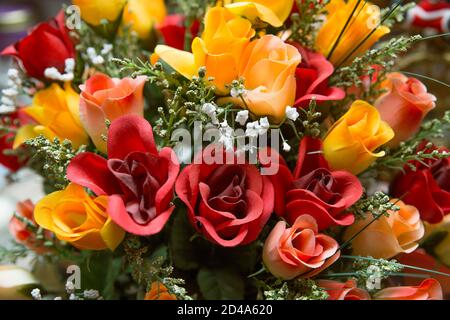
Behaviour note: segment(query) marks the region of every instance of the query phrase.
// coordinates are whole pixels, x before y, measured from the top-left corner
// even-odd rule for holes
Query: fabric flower
[[[380,115],[376,109],[365,101],[357,100],[351,106],[347,113],[340,118],[329,130],[323,144],[323,149],[325,157],[332,169],[337,170],[344,169],[354,174],[358,174],[367,169],[376,159],[385,156],[385,151],[374,153],[376,149],[387,143],[394,137],[394,133],[387,123],[380,119]]]
[[[374,222],[374,216],[367,214],[365,218],[357,221],[346,230],[344,236],[345,241],[351,239],[355,234],[360,233],[357,237],[352,240],[352,249],[354,255],[369,256],[377,258],[389,259],[401,253],[408,253],[413,252],[419,245],[419,241],[424,237],[424,226],[420,218],[419,212],[415,207],[408,205],[397,199],[392,199],[391,202],[400,207],[400,211],[389,211],[389,216],[381,216]]]
[[[69,180],[90,189],[99,196],[108,195],[108,213],[114,222],[130,233],[144,236],[153,235],[160,232],[170,217],[175,207],[171,203],[173,196],[173,189],[179,170],[179,163],[173,150],[166,147],[158,152],[154,140],[151,126],[144,118],[134,115],[126,115],[112,122],[108,135],[108,160],[89,152],[80,154],[72,160],[67,169],[67,176]]]
[[[427,165],[417,162],[412,163],[417,170],[412,170],[409,166],[405,166],[404,171],[398,174],[391,186],[391,191],[394,196],[400,198],[406,203],[415,206],[419,211],[422,219],[430,223],[438,223],[442,221],[445,215],[450,214],[450,158],[443,158],[445,159],[426,161]],[[442,152],[448,152],[447,148],[439,148],[435,147],[424,150],[427,141],[417,147],[417,152],[422,151],[429,153],[436,149]]]
[[[224,6],[237,15],[243,16],[255,22],[257,18],[275,27],[281,27],[290,14],[294,4],[294,0],[255,0],[251,1],[241,0],[224,0]]]
[[[74,184],[69,184],[65,190],[57,191],[46,196],[37,203],[34,212],[34,217],[38,225],[45,229],[52,231],[58,238],[71,244],[81,250],[103,250],[108,248],[113,251],[122,241],[126,233],[112,221],[109,213],[112,209],[107,196],[91,197],[81,186]]]
[[[245,49],[251,38],[255,35],[255,31],[249,21],[232,13],[227,9],[219,7],[215,7],[208,10],[205,17],[205,27],[201,38],[199,37],[195,38],[192,44],[192,54],[188,52],[182,51],[163,45],[158,45],[155,49],[155,53],[156,57],[161,59],[181,74],[189,79],[197,75],[200,67],[206,67],[206,77],[214,77],[213,82],[219,94],[226,94],[230,91],[226,86],[231,84],[233,80],[238,79],[238,71],[239,63]]]
[[[160,32],[163,38],[166,45],[173,48],[180,50],[184,50],[185,46],[185,35],[186,31],[185,22],[186,17],[180,14],[167,15],[164,20],[160,23],[156,25],[157,30]],[[200,27],[200,23],[196,19],[189,29],[191,38],[192,39],[196,38],[199,32]],[[192,43],[188,43],[189,47],[193,44]]]
[[[256,166],[248,164],[238,164],[233,152],[233,158],[223,164],[212,163],[208,161],[201,161],[201,164],[193,164],[186,167],[179,176],[176,185],[176,192],[179,198],[186,204],[189,218],[192,225],[210,241],[224,247],[231,247],[248,244],[256,240],[272,213],[274,200],[274,190],[271,182],[266,176],[262,176]]]
[[[377,100],[374,105],[378,110],[382,119],[388,123],[395,133],[395,137],[390,143],[391,146],[398,146],[402,141],[406,141],[417,132],[424,118],[435,106],[436,97],[428,92],[424,84],[415,78],[410,78],[400,73],[390,73],[382,83],[380,88],[388,91],[380,96]]]
[[[0,53],[3,55],[10,55],[16,57],[21,63],[27,74],[32,77],[40,79],[44,78],[44,73],[46,69],[52,67],[57,68],[59,72],[64,73],[65,69],[65,60],[75,57],[75,52],[74,45],[65,26],[65,20],[64,13],[62,10],[54,19],[48,22],[41,23],[34,28],[27,36],[14,45],[8,47]]]
[[[15,172],[24,166],[26,162],[26,159],[21,159],[15,155],[6,154],[13,149],[13,144],[15,137],[14,131],[9,133],[4,133],[0,135],[0,164],[4,166],[11,171]],[[18,129],[22,125],[24,125],[32,121],[21,108],[16,111],[6,116],[9,120],[8,126],[9,128]],[[6,125],[5,119],[1,119]]]
[[[379,23],[376,12],[373,5],[369,2],[362,2],[358,0],[350,0],[346,2],[343,0],[331,0],[325,8],[327,13],[326,20],[321,27],[317,35],[315,45],[318,51],[322,53],[333,65],[338,66],[342,64],[350,64],[354,58],[361,55],[365,52],[377,42],[379,38],[390,32],[389,28]],[[350,23],[347,23],[351,15]],[[342,29],[345,32],[341,35]]]
[[[320,153],[322,144],[320,140],[306,136],[301,140],[297,165],[293,174],[284,162],[280,160],[280,168],[277,175],[272,177],[276,192],[275,211],[278,215],[285,217],[289,223],[293,223],[299,215],[306,213],[314,217],[320,230],[336,225],[345,226],[351,225],[354,221],[353,214],[343,212],[361,198],[363,191],[362,185],[354,175],[345,171],[331,171]]]
[[[318,286],[325,290],[329,296],[326,300],[371,300],[369,293],[365,290],[357,287],[357,283],[354,279],[350,279],[344,283],[336,281],[330,280],[318,280],[317,282]]]
[[[115,22],[119,17],[121,15],[127,0],[72,0],[72,3],[80,8],[81,18],[93,26],[97,26],[101,24],[103,20],[111,22]]]
[[[147,78],[143,75],[136,78],[112,79],[106,75],[102,74],[95,74],[87,80],[85,84],[80,86],[81,92],[80,110],[81,120],[86,130],[99,151],[106,153],[106,144],[104,137],[107,133],[107,129],[106,120],[113,121],[124,115],[133,114],[143,116],[144,108],[144,101],[143,92],[145,83]]]
[[[155,24],[159,23],[163,21],[166,15],[166,8],[164,0],[128,0],[123,11],[123,24],[130,25],[132,30],[136,32],[141,39],[148,39],[153,28]]]
[[[23,144],[27,140],[42,135],[51,140],[58,138],[61,142],[66,139],[71,141],[73,147],[77,148],[88,143],[89,139],[80,121],[79,107],[80,99],[79,95],[72,89],[70,82],[66,82],[63,88],[54,82],[50,87],[39,91],[34,95],[31,106],[25,108],[22,110],[38,124],[30,124],[21,127],[16,134],[14,145],[14,149]]]
[[[177,300],[176,296],[170,293],[166,286],[160,282],[154,282],[151,284],[151,288],[146,294],[144,300]]]
[[[244,98],[245,103],[239,98],[234,98],[232,102],[244,108],[247,107],[254,114],[258,116],[269,116],[273,122],[280,123],[285,117],[286,107],[294,105],[296,92],[296,81],[295,76],[296,68],[301,60],[301,56],[297,49],[293,46],[285,43],[278,37],[271,35],[265,35],[258,39],[253,41],[248,45],[243,54],[240,65],[238,77],[245,79],[245,86],[246,90]]]
[[[26,223],[20,220],[16,215],[20,217],[25,219],[31,223],[37,228],[37,225],[33,216],[34,208],[35,206],[31,200],[25,200],[17,203],[15,215],[11,219],[9,223],[9,231],[11,235],[15,240],[17,242],[22,244],[31,250],[39,254],[43,253],[49,250],[43,246],[43,241],[36,240],[36,235],[32,232],[30,230]],[[47,237],[50,237],[49,233],[44,235]]]
[[[286,280],[290,280],[297,277],[308,278],[312,277],[327,268],[339,258],[338,243],[332,238],[326,235],[318,233],[318,227],[316,221],[312,216],[306,214],[298,217],[292,226],[288,228],[285,221],[279,221],[269,235],[264,245],[263,252],[263,260],[266,267],[274,276]]]
[[[322,54],[311,51],[297,44],[293,44],[301,54],[302,60],[295,73],[296,77],[296,96],[294,106],[303,108],[308,107],[310,102],[313,98],[318,102],[341,100],[345,97],[345,91],[337,87],[330,87],[328,84],[328,80],[334,71],[334,67]]]
[[[392,287],[383,289],[378,292],[373,296],[375,300],[443,300],[443,295],[441,286],[438,281],[430,278],[425,280],[418,286],[408,286]]]

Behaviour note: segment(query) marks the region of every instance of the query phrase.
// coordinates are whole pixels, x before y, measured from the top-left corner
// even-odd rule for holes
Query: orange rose
[[[96,74],[87,80],[85,84],[80,86],[81,91],[80,110],[81,120],[86,130],[96,146],[101,152],[106,153],[106,142],[104,138],[107,133],[107,127],[105,123],[106,120],[112,121],[124,115],[133,114],[143,116],[144,105],[143,90],[146,81],[146,77],[142,76],[136,78],[112,79],[103,74]]]
[[[403,286],[386,288],[378,292],[374,297],[377,300],[443,300],[443,295],[441,286],[438,281],[430,278],[425,280],[418,286]]]
[[[365,290],[358,288],[356,281],[352,279],[344,283],[339,282],[331,280],[318,280],[317,284],[328,293],[329,296],[327,300],[371,300],[369,293]]]
[[[410,78],[400,73],[389,73],[385,81],[382,81],[381,88],[388,91],[379,97],[374,105],[378,110],[382,119],[388,123],[395,133],[395,137],[390,143],[391,146],[397,146],[400,142],[408,139],[417,132],[424,118],[435,106],[436,97],[428,92],[426,86],[421,82],[414,78]]]
[[[390,201],[400,207],[400,211],[389,211],[389,217],[383,216],[379,218],[357,236],[352,242],[353,253],[357,255],[388,259],[393,257],[400,253],[409,253],[415,250],[419,246],[418,242],[424,235],[424,225],[420,219],[420,215],[418,211],[415,207],[405,204],[401,201],[394,199]],[[370,223],[375,218],[371,215],[367,214],[365,219],[358,221],[347,229],[344,235],[344,240],[348,240]]]
[[[318,228],[316,220],[311,215],[301,215],[296,220],[291,228],[287,228],[286,222],[282,221],[278,222],[270,234],[265,243],[263,250],[263,260],[266,267],[271,273],[277,277],[287,280],[293,279],[297,277],[308,278],[314,276],[331,265],[339,258],[338,243],[332,238],[323,234],[318,234]]]
[[[245,79],[244,85],[247,90],[244,98],[245,103],[240,99],[234,99],[235,103],[247,108],[254,114],[258,116],[269,116],[274,122],[279,123],[284,119],[287,106],[291,106],[295,103],[296,89],[296,82],[295,73],[297,65],[301,62],[301,56],[297,49],[293,46],[285,43],[278,37],[271,35],[265,35],[259,39],[252,41],[247,47],[243,54],[239,70],[239,77]]]
[[[151,286],[151,290],[146,293],[144,300],[177,300],[176,296],[170,293],[168,289],[160,282],[153,282]]]

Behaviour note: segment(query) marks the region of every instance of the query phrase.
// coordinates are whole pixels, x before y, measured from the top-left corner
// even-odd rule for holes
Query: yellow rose
[[[286,108],[294,104],[296,92],[296,84],[295,73],[297,65],[301,62],[301,56],[297,49],[291,45],[285,43],[278,37],[271,35],[265,35],[259,39],[252,41],[247,47],[243,54],[239,70],[239,78],[245,79],[245,84],[246,91],[243,102],[241,98],[231,99],[236,104],[248,109],[254,114],[258,116],[268,116],[272,122],[279,123],[285,118]],[[230,99],[225,99],[224,102]]]
[[[258,18],[263,21],[275,27],[281,27],[286,19],[288,18],[293,8],[294,0],[256,0],[252,1],[238,0],[224,0],[224,6],[237,15],[243,16],[253,21]]]
[[[88,23],[95,26],[100,25],[103,19],[112,22],[117,20],[122,12],[127,0],[72,0],[72,3],[77,6],[80,7],[82,19]]]
[[[52,231],[58,239],[68,242],[80,250],[102,250],[107,249],[114,250],[122,241],[126,233],[113,222],[107,213],[108,201],[108,196],[91,197],[81,186],[74,184],[70,184],[65,190],[52,193],[40,200],[37,204],[34,211],[34,216],[36,223],[45,229]]]
[[[205,29],[201,38],[195,38],[192,44],[192,54],[163,45],[156,46],[155,54],[178,72],[189,79],[198,74],[199,67],[206,67],[207,77],[213,77],[218,94],[226,94],[230,91],[225,85],[230,85],[233,80],[238,79],[238,69],[240,60],[243,52],[250,40],[256,34],[252,27],[250,21],[235,15],[225,8],[217,7],[209,9],[205,17]]]
[[[380,26],[379,21],[379,8],[368,2],[355,0],[350,0],[346,2],[343,0],[331,0],[325,9],[328,13],[325,21],[318,33],[316,40],[316,49],[326,57],[336,66],[343,64],[350,64],[354,58],[367,51],[377,40],[391,31],[385,26]],[[345,28],[346,23],[352,13],[354,14],[351,20]],[[341,36],[341,31],[345,29]]]
[[[352,105],[346,114],[341,117],[330,129],[323,143],[323,151],[326,159],[334,170],[346,170],[354,174],[359,174],[370,166],[376,159],[385,155],[384,150],[374,154],[375,150],[389,141],[394,138],[394,132],[387,123],[381,120],[380,115],[376,108],[364,101],[356,100]]]
[[[389,211],[389,217],[383,215],[379,218],[353,239],[351,243],[353,254],[364,256],[371,256],[375,258],[380,258],[389,259],[401,253],[411,253],[419,246],[419,242],[424,235],[424,226],[420,218],[419,211],[413,206],[407,205],[401,201],[393,198],[391,202],[396,204],[401,209],[398,211]],[[359,220],[347,229],[344,235],[344,241],[348,240],[358,233],[374,219],[373,215],[367,214],[365,219]]]
[[[79,113],[79,105],[80,97],[72,88],[70,83],[66,83],[63,90],[58,84],[54,83],[51,86],[36,93],[33,99],[31,106],[24,108],[25,113],[35,120],[39,124],[35,125],[27,125],[20,128],[16,135],[14,145],[15,149],[28,139],[34,138],[40,135],[43,135],[51,140],[56,137],[62,141],[66,139],[70,140],[75,148],[88,143],[88,136],[81,124]]]
[[[141,39],[145,39],[150,36],[150,32],[156,23],[161,23],[164,19],[166,15],[166,8],[164,0],[128,0],[123,13],[123,23],[126,25],[131,25],[132,30],[133,30],[138,34]]]

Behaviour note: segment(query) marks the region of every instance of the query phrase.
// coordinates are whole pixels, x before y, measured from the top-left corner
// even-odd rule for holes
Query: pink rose
[[[390,143],[391,146],[396,146],[402,141],[407,140],[417,132],[424,118],[435,106],[436,97],[428,92],[424,84],[415,78],[410,78],[400,73],[389,73],[385,81],[381,84],[381,88],[388,91],[379,97],[374,105],[378,110],[381,116],[382,120],[386,121],[395,133],[395,137]]]
[[[132,114],[143,116],[144,104],[143,90],[146,80],[146,76],[141,76],[136,78],[112,79],[106,75],[102,74],[95,74],[87,80],[85,84],[80,86],[81,91],[80,110],[80,115],[82,123],[99,151],[106,153],[106,142],[104,138],[108,132],[105,120],[113,121],[122,116]]]
[[[425,280],[418,286],[403,286],[386,288],[378,292],[374,297],[377,300],[442,300],[443,298],[442,288],[439,282],[434,279],[430,278]]]
[[[298,217],[292,226],[288,229],[286,222],[282,221],[278,222],[267,238],[263,250],[263,260],[266,267],[271,273],[277,277],[287,280],[293,279],[297,277],[308,278],[313,276],[319,273],[331,265],[339,258],[340,254],[336,240],[326,235],[318,233],[318,226],[316,220],[311,216],[306,214]]]

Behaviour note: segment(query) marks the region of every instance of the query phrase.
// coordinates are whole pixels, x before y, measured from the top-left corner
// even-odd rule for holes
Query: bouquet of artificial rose
[[[37,299],[66,298],[75,299],[331,299],[441,299],[449,292],[450,206],[450,151],[440,144],[450,122],[450,112],[432,120],[424,119],[436,106],[436,98],[416,76],[398,70],[399,55],[423,39],[421,35],[389,37],[390,31],[413,6],[396,3],[384,9],[361,0],[259,0],[251,1],[177,0],[166,6],[163,0],[73,1],[73,5],[64,8],[54,19],[35,26],[26,37],[1,52],[14,58],[16,66],[8,71],[9,87],[3,90],[1,132],[2,162],[14,171],[26,165],[42,176],[46,195],[34,205],[31,201],[20,202],[9,226],[17,245],[0,250],[2,262],[14,263],[23,256],[35,257],[29,271],[9,265],[0,267],[0,298],[19,294],[18,290]],[[63,287],[40,281],[36,269],[48,268]],[[2,272],[16,272],[17,284],[9,288],[2,287]]]

